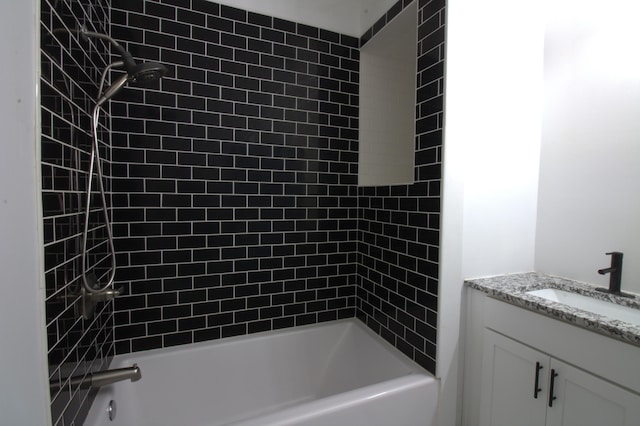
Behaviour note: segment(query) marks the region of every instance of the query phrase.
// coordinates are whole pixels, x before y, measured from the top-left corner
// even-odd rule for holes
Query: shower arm
[[[97,99],[92,116],[95,115],[96,108],[100,107],[118,92],[131,78],[129,74],[127,73],[123,75],[119,78],[104,91],[104,94],[102,93],[106,77],[109,71],[114,68],[120,68],[124,66],[124,61],[117,61],[108,65],[102,73],[98,92]]]
[[[84,26],[80,29],[69,29],[68,31],[74,34],[78,34],[85,39],[94,38],[106,41],[110,43],[122,60],[117,62],[119,67],[123,67],[130,73],[134,71],[136,64],[131,54],[127,51],[114,39],[106,34],[90,31],[88,31]]]

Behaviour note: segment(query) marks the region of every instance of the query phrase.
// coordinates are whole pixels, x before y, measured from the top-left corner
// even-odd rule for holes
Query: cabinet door
[[[553,394],[555,398],[547,409],[547,426],[636,426],[640,424],[640,396],[610,383],[579,369],[551,358],[551,369],[556,375],[553,385]]]
[[[480,412],[480,426],[545,426],[545,415],[548,389],[547,382],[549,374],[549,357],[531,348],[489,330],[485,329],[484,342],[481,407]],[[536,376],[538,380],[538,391],[536,392]]]

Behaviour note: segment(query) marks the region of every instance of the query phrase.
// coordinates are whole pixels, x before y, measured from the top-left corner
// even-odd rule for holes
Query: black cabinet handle
[[[554,394],[554,389],[555,379],[558,375],[558,373],[556,373],[555,369],[551,369],[550,384],[549,396],[548,405],[550,407],[552,407],[553,403],[553,401],[557,399],[553,394]]]
[[[542,390],[539,386],[539,376],[540,370],[544,368],[543,367],[539,362],[536,362],[535,378],[534,393],[534,399],[538,399],[538,393]]]

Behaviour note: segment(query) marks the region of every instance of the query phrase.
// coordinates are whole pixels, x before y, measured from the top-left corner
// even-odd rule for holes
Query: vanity
[[[462,424],[489,426],[557,426],[640,426],[640,300],[595,292],[592,286],[560,278],[534,273],[525,273],[465,281],[466,322]]]

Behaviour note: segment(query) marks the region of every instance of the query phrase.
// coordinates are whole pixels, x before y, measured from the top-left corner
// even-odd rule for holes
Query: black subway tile
[[[423,16],[419,65],[416,184],[357,191],[358,47],[362,40],[321,29],[201,0],[192,0],[192,9],[174,0],[150,6],[155,17],[142,16],[141,2],[117,2],[118,9],[129,10],[127,22],[117,22],[113,32],[130,33],[130,44],[143,59],[163,61],[172,71],[155,89],[131,89],[112,110],[117,145],[131,150],[118,152],[125,166],[116,163],[113,171],[134,180],[129,187],[119,181],[113,186],[127,195],[113,194],[117,209],[132,209],[127,213],[117,212],[118,230],[146,244],[125,254],[126,261],[144,266],[125,266],[120,276],[139,281],[156,278],[165,282],[165,294],[152,287],[139,287],[143,299],[117,300],[120,320],[147,320],[149,334],[160,334],[119,339],[117,347],[127,351],[199,341],[347,317],[356,315],[423,365],[433,368],[436,313],[437,275],[441,147],[443,59],[440,48],[444,31],[437,14],[444,5],[440,0],[421,5]],[[394,17],[407,2],[398,1],[376,28]],[[392,301],[380,299],[384,288],[396,288]],[[389,317],[399,315],[398,329]],[[146,33],[146,42],[160,47],[154,48],[141,44]],[[413,314],[405,316],[395,313],[404,309]],[[427,326],[416,323],[425,316]],[[365,288],[363,274],[371,279]],[[116,19],[127,19],[117,10]],[[161,108],[140,107],[144,103]],[[134,147],[134,136],[142,141]],[[439,48],[425,50],[432,43]]]

